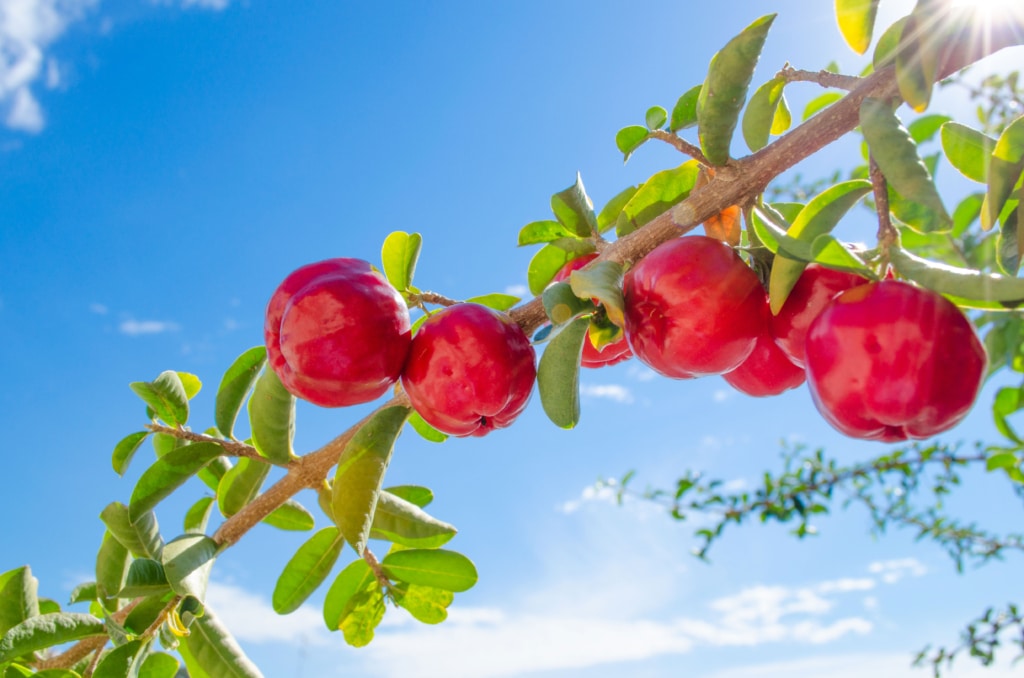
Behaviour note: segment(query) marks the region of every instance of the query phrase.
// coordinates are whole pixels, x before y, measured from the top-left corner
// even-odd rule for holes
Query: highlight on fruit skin
[[[289,392],[314,404],[325,407],[339,407],[369,402],[383,395],[399,378],[411,344],[411,326],[407,306],[399,293],[367,261],[351,258],[334,258],[306,265],[290,273],[273,293],[266,309],[264,334],[269,364]]]
[[[851,437],[888,442],[927,438],[952,428],[966,416],[978,395],[988,358],[970,322],[952,302],[934,292],[898,280],[884,280],[855,287],[837,295],[812,323],[806,338],[806,366],[808,383],[814,403],[824,418],[839,431]]]
[[[420,326],[414,337],[401,381],[413,407],[427,423],[443,433],[455,436],[483,436],[498,428],[508,427],[527,406],[536,376],[536,354],[529,340],[518,324],[502,313],[474,303],[460,303],[437,310]]]

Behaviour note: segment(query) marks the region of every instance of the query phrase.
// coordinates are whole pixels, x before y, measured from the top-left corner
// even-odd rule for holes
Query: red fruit
[[[624,361],[633,356],[624,336],[619,340],[599,349],[593,344],[588,335],[588,339],[584,341],[581,362],[581,367],[596,368],[616,364]],[[553,282],[567,281],[572,271],[579,270],[599,256],[595,253],[591,253],[572,260],[565,264],[553,278]]]
[[[631,350],[643,362],[664,376],[682,378],[724,373],[738,366],[752,352],[756,338],[762,330],[765,293],[756,275],[726,243],[703,236],[688,236],[668,241],[659,246],[626,273],[624,281],[625,315],[625,334]]]
[[[988,358],[971,325],[956,306],[939,294],[891,279],[859,286],[839,294],[811,324],[806,341],[806,365],[808,382],[815,404],[829,423],[848,436],[891,442],[913,438],[924,439],[955,426],[968,412],[980,387]]]
[[[771,326],[776,342],[785,354],[796,364],[802,367],[805,362],[805,342],[808,328],[811,323],[834,297],[841,292],[866,283],[866,279],[858,275],[825,267],[812,262],[807,266],[790,293],[778,314],[771,318]]]
[[[457,436],[482,436],[494,429],[508,426],[525,408],[531,393],[536,374],[534,349],[520,327],[506,315],[477,304],[462,303],[439,310],[425,321],[414,336],[408,360],[402,374],[402,384],[413,406],[427,423],[445,433]]]
[[[395,289],[365,261],[348,258],[335,258],[303,266],[287,276],[272,295],[266,311],[265,336],[269,363],[289,392],[312,403],[326,407],[336,407],[368,402],[385,393],[400,376],[411,343],[410,320],[405,302]]]
[[[723,375],[726,382],[745,394],[757,397],[777,395],[785,391],[800,386],[805,380],[805,372],[803,367],[795,365],[775,342],[770,330],[770,312],[766,302],[764,310],[764,327],[762,333],[758,335],[753,351],[737,368]]]

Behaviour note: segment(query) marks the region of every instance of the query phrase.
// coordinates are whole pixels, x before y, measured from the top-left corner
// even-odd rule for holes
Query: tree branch
[[[148,424],[144,427],[151,432],[163,434],[191,442],[209,442],[222,446],[229,456],[246,457],[256,459],[269,463],[274,463],[259,454],[256,448],[236,440],[215,437],[185,429],[156,424]]]

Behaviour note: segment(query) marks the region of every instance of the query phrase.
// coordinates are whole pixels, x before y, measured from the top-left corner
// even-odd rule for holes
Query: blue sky
[[[46,595],[64,601],[72,586],[91,577],[103,505],[126,498],[152,454],[145,448],[122,480],[108,466],[113,445],[143,424],[144,409],[126,385],[170,369],[194,372],[207,384],[192,408],[195,429],[212,424],[213,391],[234,356],[261,342],[263,306],[280,280],[299,265],[335,255],[379,261],[380,243],[394,229],[424,234],[417,285],[457,298],[523,288],[530,252],[514,247],[520,226],[549,216],[548,196],[572,183],[578,170],[598,207],[624,187],[682,161],[669,149],[646,146],[623,167],[614,132],[702,81],[711,53],[763,11],[779,11],[755,81],[764,81],[785,63],[816,70],[834,59],[849,73],[864,65],[839,40],[829,2],[691,4],[679,2],[435,3],[273,3],[261,1],[0,0],[0,370],[0,421],[6,434],[0,572],[30,562]],[[268,676],[654,676],[682,674],[699,678],[928,674],[907,669],[912,652],[930,641],[952,644],[961,625],[990,605],[1021,599],[1019,562],[1012,558],[960,576],[942,552],[899,531],[877,539],[857,509],[822,520],[822,536],[797,542],[778,527],[753,525],[734,530],[712,551],[710,567],[690,557],[692,531],[647,504],[614,505],[592,487],[595,479],[637,469],[640,484],[668,485],[689,468],[748,487],[778,462],[780,440],[801,441],[849,461],[880,453],[885,447],[843,439],[818,418],[805,388],[766,401],[741,396],[717,378],[680,382],[657,378],[635,361],[583,374],[583,421],[570,433],[548,424],[536,398],[515,426],[483,438],[432,445],[407,432],[400,440],[387,482],[427,484],[438,494],[431,512],[461,529],[451,546],[473,557],[482,576],[474,590],[458,596],[447,623],[427,629],[391,609],[374,645],[357,651],[323,629],[317,602],[279,619],[268,605],[275,578],[306,535],[257,529],[217,561],[210,600]],[[974,475],[954,507],[1005,528],[1019,522],[1019,506],[999,479]],[[299,407],[298,449],[313,450],[367,412]],[[970,417],[948,438],[994,439],[985,399],[1010,377],[996,377]],[[846,140],[798,169],[811,175],[854,163],[857,145]],[[158,510],[167,537],[174,536],[181,510],[204,492],[197,482]],[[817,92],[808,84],[787,90],[795,112]],[[1009,675],[963,663],[954,676]],[[883,22],[911,3],[882,2]],[[871,224],[853,221],[840,235],[856,237]],[[1019,49],[1000,63],[1021,63]]]

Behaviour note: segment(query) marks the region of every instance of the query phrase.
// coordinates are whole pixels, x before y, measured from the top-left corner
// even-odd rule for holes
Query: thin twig
[[[671,145],[681,152],[697,160],[706,167],[711,165],[704,155],[700,148],[675,134],[661,129],[656,129],[649,132],[649,137],[662,141]]]
[[[888,264],[889,254],[889,248],[897,242],[898,234],[891,220],[887,182],[873,156],[869,157],[869,174],[872,186],[878,220],[877,238],[884,262]]]
[[[851,91],[855,89],[863,82],[864,78],[840,74],[825,70],[815,71],[810,71],[793,68],[787,64],[776,74],[776,78],[780,78],[786,82],[812,82],[826,88],[833,88]]]
[[[191,442],[207,442],[216,444],[222,447],[228,455],[232,456],[253,458],[272,463],[266,458],[260,455],[256,448],[236,440],[220,438],[181,428],[170,427],[158,424],[148,424],[144,427],[151,432],[163,434]]]

